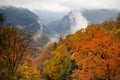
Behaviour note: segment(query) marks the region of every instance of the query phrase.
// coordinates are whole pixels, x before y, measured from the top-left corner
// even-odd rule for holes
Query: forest
[[[59,42],[54,42],[45,47],[39,54],[39,55],[35,57],[31,55],[29,50],[27,44],[24,39],[20,34],[19,30],[9,25],[3,25],[4,19],[2,14],[0,14],[0,80],[120,80],[120,15],[115,19],[117,20],[109,20],[104,22],[100,24],[91,24],[86,27],[88,28],[79,29],[76,33],[67,35],[65,38],[60,38]]]

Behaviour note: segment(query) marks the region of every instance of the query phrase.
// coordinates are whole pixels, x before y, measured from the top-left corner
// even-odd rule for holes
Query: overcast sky
[[[48,11],[55,12],[64,12],[72,10],[81,9],[115,9],[120,11],[120,0],[0,0],[0,4],[1,6],[6,5],[10,5],[18,7],[22,7],[27,8],[31,10],[35,10],[36,9]]]

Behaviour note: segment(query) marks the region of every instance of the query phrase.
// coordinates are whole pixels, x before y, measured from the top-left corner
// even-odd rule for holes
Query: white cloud
[[[83,16],[81,11],[72,11],[71,13],[71,17],[74,17],[76,19],[74,21],[76,22],[74,24],[70,26],[70,32],[73,33],[74,33],[78,30],[82,28],[86,28],[88,24],[88,23],[87,19]]]
[[[22,7],[32,9],[30,10],[36,9],[48,11],[57,12],[63,12],[75,9],[84,9],[82,8],[89,9],[113,9],[120,10],[120,0],[0,0],[0,5],[10,5],[18,7]]]

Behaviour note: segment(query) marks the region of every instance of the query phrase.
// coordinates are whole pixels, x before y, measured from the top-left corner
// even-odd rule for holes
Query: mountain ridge
[[[118,17],[119,12],[114,10],[100,9],[96,10],[87,10],[79,11],[81,10],[75,11],[77,10],[73,11],[67,12],[69,13],[65,15],[62,19],[54,21],[47,25],[48,30],[51,31],[52,36],[54,34],[67,34],[71,33],[70,34],[75,32],[81,28],[85,28],[88,24],[99,24],[103,22],[108,20],[112,20],[116,19],[117,15]]]
[[[37,15],[36,15],[32,12],[29,10],[25,8],[21,8],[20,6],[20,8],[11,6],[3,6],[1,7],[0,8],[0,13],[2,13],[4,15],[5,19],[4,25],[10,24],[11,25],[17,27],[17,28],[26,30],[36,32],[41,29],[42,25],[41,27],[41,23],[43,26],[42,22],[40,23],[39,24],[39,19]]]

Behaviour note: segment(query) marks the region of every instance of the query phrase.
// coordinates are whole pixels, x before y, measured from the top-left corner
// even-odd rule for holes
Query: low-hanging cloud
[[[79,10],[86,9],[114,9],[120,11],[120,0],[0,0],[0,6],[11,6],[20,7],[27,8],[31,10],[41,10],[51,12],[68,12],[72,10],[77,10],[73,12],[72,15],[73,16],[75,17],[75,24],[71,25],[70,30],[71,33],[73,33],[77,31],[78,29],[87,27],[88,23],[88,21],[86,19]],[[56,35],[50,38],[50,42],[58,41],[61,36],[58,34],[56,34]],[[34,37],[35,41],[38,38],[40,38],[42,33],[41,28],[40,31],[37,32]]]
[[[43,26],[44,27],[40,19],[38,19],[38,22],[40,26],[40,28],[33,36],[34,41],[36,41],[36,42],[40,39],[41,39],[43,35],[43,30],[44,32],[43,28],[44,30]]]
[[[120,10],[120,0],[1,0],[0,3],[0,5],[10,5],[18,7],[22,7],[27,8],[31,10],[37,9],[42,10],[56,12],[63,12],[72,10],[77,9],[113,9]]]
[[[86,28],[88,24],[88,20],[82,15],[82,11],[76,10],[77,11],[72,11],[71,13],[71,17],[75,18],[74,19],[74,24],[70,26],[70,32],[73,33],[74,33],[78,30],[82,28]]]

